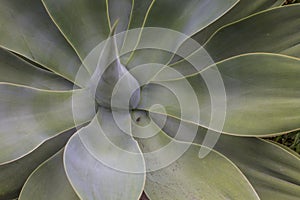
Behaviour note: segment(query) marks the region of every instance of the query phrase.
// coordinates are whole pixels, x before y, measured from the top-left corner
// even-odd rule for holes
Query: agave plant
[[[300,4],[283,6],[284,0],[187,0],[183,1],[167,0],[33,0],[25,2],[14,0],[1,0],[0,13],[0,128],[0,199],[18,199],[22,200],[43,199],[147,199],[258,199],[276,199],[293,200],[300,199],[300,157],[282,145],[259,138],[285,134],[300,128]],[[146,38],[148,48],[139,48]],[[164,47],[169,45],[174,52],[167,51]],[[155,44],[162,48],[154,49]]]

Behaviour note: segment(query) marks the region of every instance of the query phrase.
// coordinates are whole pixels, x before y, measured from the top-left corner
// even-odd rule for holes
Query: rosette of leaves
[[[283,146],[259,138],[284,134],[300,128],[300,6],[295,4],[282,7],[283,0],[188,0],[182,1],[166,0],[34,0],[23,2],[15,0],[1,0],[0,13],[0,170],[0,199],[89,199],[139,199],[144,191],[149,199],[276,199],[295,200],[300,198],[300,157]],[[155,81],[139,89],[130,108],[132,120],[125,123],[144,124],[150,118],[159,125],[161,117],[166,117],[166,122],[155,137],[140,140],[124,133],[114,120],[108,102],[111,97],[113,85],[124,72],[139,64],[163,61],[169,54],[164,52],[136,51],[115,62],[105,74],[112,82],[100,81],[96,92],[95,109],[88,93],[85,81],[76,77],[84,59],[95,46],[113,34],[140,27],[158,27],[172,29],[188,35],[200,43],[210,55],[223,78],[227,98],[225,123],[217,144],[205,158],[198,158],[198,152],[208,130],[205,124],[182,117],[172,95],[155,86]],[[197,127],[198,131],[196,137],[181,157],[160,170],[142,173],[133,173],[116,170],[104,164],[96,157],[100,154],[129,166],[146,170],[148,162],[142,154],[147,151],[153,151],[170,142],[180,145],[187,144],[190,129]],[[169,63],[172,68],[184,74],[201,102],[208,98],[203,82],[196,81],[203,71],[187,71],[189,63],[177,56]],[[103,129],[109,138],[123,148],[136,152],[136,157],[128,158],[111,150],[99,135]],[[150,108],[154,103],[165,106],[165,113],[154,113]],[[187,128],[186,134],[179,137],[174,136],[180,123]],[[163,153],[152,162],[168,159]],[[74,108],[81,111],[74,122]],[[179,80],[165,80],[170,84],[177,85]],[[74,95],[79,99],[75,104],[71,103]],[[86,80],[91,78],[87,68]],[[135,76],[127,81],[135,81]]]

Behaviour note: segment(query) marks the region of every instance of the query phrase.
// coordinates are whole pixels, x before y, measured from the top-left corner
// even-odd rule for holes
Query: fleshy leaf
[[[133,10],[132,11],[132,19],[130,24],[130,28],[151,27],[158,27],[178,31],[188,36],[191,36],[215,21],[231,9],[239,0],[197,0],[179,1],[175,3],[171,0],[155,0],[149,1],[135,1]],[[166,64],[165,60],[169,60],[174,52],[165,52],[158,50],[152,51],[154,50],[143,49],[143,51],[137,51],[137,56],[132,54],[126,64],[130,64],[129,68],[138,64],[143,64],[143,58],[149,57],[153,59],[151,63],[159,63]],[[162,35],[158,34],[160,39],[168,39],[168,35]],[[132,43],[132,41],[125,40],[125,46]],[[183,42],[179,40],[172,42],[179,45]]]
[[[151,199],[209,199],[259,199],[255,191],[245,177],[236,166],[223,156],[213,150],[206,157],[202,159],[198,157],[200,146],[190,143],[183,143],[173,140],[160,130],[156,135],[147,138],[137,139],[144,154],[147,168],[147,175],[145,189],[147,196]],[[184,150],[178,158],[165,164],[165,161],[173,157],[178,150]],[[156,166],[163,163],[162,167],[154,170],[148,168],[148,166]],[[142,119],[146,116],[139,116],[138,124],[144,123],[145,119]],[[155,132],[158,130],[153,126],[148,126],[147,129],[151,129]],[[133,135],[141,134],[134,131],[140,129],[133,129]],[[174,147],[170,152],[165,149],[170,149],[170,143]]]
[[[249,16],[253,14],[267,9],[270,8],[282,5],[285,1],[283,0],[258,0],[252,1],[244,0],[240,0],[235,6],[224,15],[214,22],[191,37],[194,39],[202,45],[219,29],[222,27],[234,22],[240,20],[245,17]],[[177,62],[182,59],[177,57],[172,59],[172,63]],[[184,49],[184,45],[180,47]],[[192,57],[196,57],[199,55],[195,55]]]
[[[216,62],[227,58],[245,53],[259,52],[282,53],[293,56],[300,57],[300,49],[298,44],[300,39],[300,20],[299,22],[300,14],[299,10],[300,8],[300,4],[293,4],[295,5],[285,6],[273,9],[267,10],[249,17],[225,27],[221,29],[213,35],[204,47],[209,52],[211,56]],[[289,54],[292,48],[294,50]]]
[[[233,22],[241,19],[250,15],[273,7],[282,5],[285,1],[283,0],[256,0],[252,1],[244,0],[240,0],[235,6],[224,15],[216,21],[201,31],[195,34],[193,37],[196,40],[201,44],[205,44],[203,43],[216,31],[223,26]]]
[[[22,190],[20,195],[19,200],[30,200],[34,199],[45,200],[53,199],[62,200],[80,200],[76,194],[68,181],[67,177],[64,170],[63,159],[63,150],[62,150],[56,154],[38,167],[31,175],[26,182]]]
[[[221,136],[220,142],[216,145],[216,150],[220,152],[237,165],[253,185],[261,199],[275,199],[296,200],[300,198],[300,178],[299,174],[300,166],[300,159],[282,148],[276,145],[266,141],[254,138],[241,138],[229,136]]]
[[[116,28],[116,33],[119,33],[123,31],[126,31],[129,25],[130,18],[134,0],[121,0],[123,1],[115,0],[107,0],[108,11],[110,23],[111,25],[118,21],[118,24]]]
[[[300,178],[299,174],[300,166],[300,159],[299,155],[295,155],[285,148],[265,140],[253,138],[230,136],[222,134],[214,147],[214,149],[222,154],[232,161],[244,174],[249,180],[257,192],[261,199],[278,199],[295,200],[300,198]],[[182,141],[190,141],[190,136],[195,134],[188,130],[194,130],[195,126],[189,123],[180,122],[179,120],[169,117],[163,128],[164,131],[170,135],[170,136]],[[202,145],[205,138],[208,134],[206,129],[199,127],[197,135],[194,142]],[[186,135],[176,135],[177,130],[180,125],[185,127]],[[156,115],[152,115],[154,121],[160,121],[162,116]]]
[[[93,102],[94,102],[87,94],[86,90],[64,91],[60,92],[34,89],[32,88],[2,83],[1,82],[0,87],[1,98],[0,99],[0,154],[0,163],[10,162],[23,156],[29,153],[35,149],[45,141],[67,130],[91,120],[94,111]],[[76,117],[73,115],[73,111],[77,111],[80,110],[81,115]],[[77,102],[72,102],[76,98]]]
[[[239,0],[196,0],[180,1],[175,3],[171,0],[153,0],[152,2],[148,0],[148,4],[140,1],[135,1],[134,9],[132,15],[134,20],[134,18],[144,19],[145,21],[145,27],[159,27],[171,29],[181,32],[188,35],[193,35],[193,33],[197,32],[216,20],[230,10]],[[137,9],[144,6],[148,5],[149,11],[146,20],[145,19],[145,13],[142,13]],[[138,26],[136,21],[132,21],[130,26],[137,27],[142,27],[142,20],[138,20],[139,24]]]
[[[63,0],[59,1],[53,0],[42,0],[47,10],[52,18],[58,26],[62,32],[75,48],[82,60],[87,56],[94,47],[106,39],[109,35],[110,30],[109,23],[109,19],[107,18],[106,5],[106,0]]]
[[[119,59],[119,54],[116,39],[114,35],[115,29],[117,24],[116,22],[112,28],[111,37],[106,40],[103,48],[100,55],[96,70],[95,69],[91,79],[91,83],[96,85],[91,87],[96,89],[95,94],[97,102],[102,106],[107,107],[117,107],[128,108],[130,103],[130,106],[135,108],[139,101],[139,97],[140,93],[139,88],[139,83],[135,79],[121,63]],[[120,95],[115,99],[119,99],[119,105],[112,105],[112,96]],[[94,49],[101,48],[102,45],[99,45],[99,47]],[[90,57],[86,58],[90,60]],[[95,54],[90,54],[90,56]]]
[[[18,0],[1,0],[0,17],[0,22],[1,26],[0,33],[0,46],[22,55],[31,60],[40,64],[44,67],[62,76],[71,81],[75,81],[77,71],[81,65],[81,63],[77,55],[51,20],[42,4],[40,0],[33,0],[22,5]],[[79,86],[84,84],[82,82],[78,82]]]
[[[72,129],[55,137],[50,139],[45,142],[39,147],[29,154],[20,159],[8,164],[0,165],[0,199],[9,199],[18,196],[26,180],[29,176],[40,164],[53,155],[62,148],[63,148],[69,138],[75,131]]]
[[[102,108],[100,112],[88,126],[82,129],[70,139],[66,147],[64,156],[66,172],[71,183],[78,194],[83,199],[138,199],[142,192],[145,180],[144,169],[144,163],[143,158],[135,141],[128,135],[120,130],[118,126],[115,123],[111,113]]]
[[[145,188],[146,195],[153,199],[179,199],[177,200],[186,199],[221,199],[219,200],[228,199],[259,199],[255,191],[241,172],[228,160],[223,156],[215,152],[211,152],[208,156],[203,159],[198,158],[199,146],[191,145],[191,148],[178,160],[167,167],[158,171],[148,173]]]
[[[0,49],[0,82],[5,82],[12,83],[29,86],[36,88],[42,89],[61,90],[69,90],[73,88],[73,84],[70,82],[50,72],[36,67],[28,63],[9,52],[1,48]]]
[[[299,80],[300,72],[300,60],[290,57],[273,54],[246,54],[218,63],[216,67],[214,65],[186,78],[193,88],[193,93],[197,96],[198,104],[192,103],[191,92],[183,87],[184,78],[177,79],[166,81],[156,81],[144,87],[141,94],[141,103],[139,108],[145,109],[149,111],[151,106],[155,104],[162,104],[166,109],[167,115],[171,116],[215,130],[226,133],[243,136],[269,136],[299,129],[300,115],[300,103],[299,99],[300,95],[300,84]],[[210,126],[211,116],[217,117],[222,117],[222,112],[226,117],[224,123],[224,127],[219,129]],[[200,112],[200,118],[198,122],[194,116],[198,105]],[[187,96],[190,100],[185,100],[175,99],[182,96]],[[193,109],[194,111],[186,112],[184,117],[182,110],[188,110]],[[192,105],[188,108],[183,106],[190,103]],[[214,104],[212,99],[215,99],[216,103]],[[221,78],[219,84],[217,82]]]

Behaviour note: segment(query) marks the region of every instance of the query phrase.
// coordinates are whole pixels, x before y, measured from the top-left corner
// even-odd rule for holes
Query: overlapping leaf
[[[130,28],[149,27],[158,27],[175,30],[189,36],[203,29],[229,11],[239,0],[199,0],[192,0],[176,2],[176,3],[170,0],[154,0],[152,1],[135,1],[134,7],[132,13],[132,20],[130,24]],[[135,56],[131,55],[130,63],[127,63],[129,68],[133,66],[142,64],[149,60],[149,55],[153,62],[166,63],[170,58],[173,52],[170,53],[158,50],[154,51],[150,49],[150,50],[137,51]],[[133,41],[126,40],[124,45],[133,43]],[[172,41],[175,43],[181,44],[183,41]],[[163,37],[167,38],[169,37],[160,34],[160,38]]]
[[[189,143],[181,143],[170,138],[163,131],[159,131],[155,136],[138,139],[139,143],[144,155],[148,172],[145,187],[145,192],[150,199],[177,199],[175,200],[187,199],[259,199],[255,191],[241,172],[228,159],[213,150],[209,155],[202,159],[198,157],[200,146]],[[147,123],[146,115],[139,115],[137,125],[146,127]],[[147,126],[147,131],[158,131],[154,124],[153,126]],[[141,134],[139,133],[134,133],[137,129],[133,129],[133,135]],[[180,155],[177,160],[176,151]],[[161,168],[155,169],[155,168],[161,165]],[[172,157],[176,158],[173,162]],[[169,159],[171,162],[166,163]]]
[[[217,63],[217,66],[212,66],[186,78],[192,87],[197,98],[201,117],[198,121],[195,117],[195,108],[191,106],[187,108],[184,105],[191,103],[191,96],[190,91],[182,87],[185,78],[181,78],[168,81],[164,81],[164,76],[163,72],[157,76],[157,80],[143,88],[140,108],[148,110],[154,104],[161,104],[166,108],[167,114],[197,124],[201,126],[208,127],[212,116],[211,111],[217,116],[225,112],[224,109],[222,102],[213,108],[211,97],[212,92],[208,90],[207,79],[214,82],[218,81],[218,74],[222,79],[219,85],[213,85],[214,93],[213,98],[222,100],[223,98],[226,108],[226,115],[224,127],[221,131],[226,133],[243,136],[265,136],[299,129],[300,116],[299,113],[300,105],[299,99],[300,95],[299,91],[300,61],[297,59],[280,55],[270,54],[249,54],[232,58],[223,62]],[[189,100],[177,100],[178,96],[190,96]],[[192,110],[182,117],[182,109],[188,109]],[[226,97],[222,96],[222,86],[226,93]]]
[[[145,179],[144,173],[145,169],[143,158],[136,143],[131,137],[120,130],[112,117],[112,114],[104,109],[102,108],[100,112],[88,126],[82,129],[73,136],[68,143],[65,150],[64,159],[67,176],[80,198],[85,199],[138,199],[142,192]]]
[[[43,162],[62,148],[63,148],[69,138],[74,132],[74,130],[70,130],[68,131],[48,140],[39,147],[29,154],[22,158],[8,164],[0,165],[0,199],[8,199],[13,198],[18,196],[26,180],[33,171]]]
[[[25,178],[35,167],[57,150],[69,135],[65,136],[62,132],[92,119],[94,112],[94,102],[85,90],[63,91],[49,91],[40,89],[66,90],[72,87],[71,83],[56,76],[53,72],[83,87],[89,78],[88,71],[82,68],[83,78],[75,80],[81,63],[76,54],[83,60],[95,46],[107,38],[114,28],[112,24],[119,20],[117,32],[142,26],[156,26],[173,29],[191,35],[198,33],[195,38],[202,43],[207,40],[209,35],[225,24],[230,23],[248,15],[282,3],[282,0],[262,1],[249,2],[245,0],[190,0],[181,2],[153,0],[144,1],[88,0],[46,0],[20,4],[16,1],[2,0],[0,19],[1,25],[0,45],[47,68],[50,72],[37,68],[6,51],[1,50],[0,81],[5,82],[0,84],[0,166],[2,177],[0,184],[0,198],[14,198]],[[291,154],[277,145],[254,138],[238,138],[226,135],[222,135],[214,150],[202,160],[198,156],[199,149],[205,147],[188,143],[178,142],[169,138],[161,131],[155,136],[138,140],[140,147],[132,136],[125,133],[130,123],[129,113],[123,111],[117,112],[99,108],[99,112],[88,126],[78,131],[69,141],[64,153],[64,164],[62,151],[38,167],[25,184],[20,199],[138,199],[144,187],[148,196],[153,199],[192,199],[197,198],[220,199],[270,199],[278,198],[292,200],[299,198],[299,158]],[[218,71],[222,78],[226,93],[227,115],[223,132],[243,136],[264,136],[283,133],[287,131],[299,129],[300,116],[299,91],[300,60],[280,55],[260,53],[240,55],[238,54],[261,51],[284,54],[299,57],[299,6],[295,5],[262,12],[222,28],[206,43],[205,47],[215,61],[221,61],[215,66],[202,66],[195,71],[187,62],[174,63],[173,67],[184,74],[195,94],[201,114],[200,121],[195,116],[191,93],[182,86],[180,78],[167,76],[164,70],[148,85],[143,88],[140,109],[155,113],[150,107],[158,102],[166,108],[169,126],[164,126],[164,131],[173,136],[180,119],[186,122],[186,126],[201,126],[195,141],[200,144],[203,140],[204,133],[214,112],[223,111],[223,108],[216,107],[212,108],[211,95],[204,76],[214,71]],[[122,61],[130,68],[143,63],[158,61],[165,64],[173,54],[164,52],[148,50],[143,52],[128,53]],[[151,160],[141,154],[140,149],[146,154],[172,142],[179,148],[168,154],[158,154]],[[182,147],[188,147],[182,157],[157,171],[151,171],[152,164],[165,162]],[[27,166],[20,177],[8,178],[22,166]],[[150,133],[152,126],[141,132],[132,134],[141,136]],[[126,34],[118,46],[119,50],[126,45]],[[143,35],[137,35],[131,43],[136,44]],[[110,85],[98,90],[111,92]],[[182,115],[180,106],[186,106],[186,112]],[[146,115],[134,120],[140,124]],[[144,174],[145,168],[148,170],[146,184]],[[278,40],[288,34],[289,40]],[[221,97],[223,93],[218,93],[214,98]],[[112,115],[117,113],[119,122]],[[162,86],[173,88],[171,92]],[[77,111],[74,119],[74,105]],[[177,96],[185,97],[178,101]],[[183,134],[179,139],[186,140]],[[74,104],[74,95],[78,96]],[[187,130],[186,134],[189,139],[190,134]]]
[[[300,26],[300,15],[299,11],[300,5],[295,3],[294,5],[281,7],[264,11],[232,24],[221,29],[216,33],[212,37],[204,46],[205,48],[216,62],[230,57],[245,53],[258,52],[283,53],[289,55],[299,57],[300,53],[299,44],[300,36],[299,32]]]
[[[76,74],[81,64],[81,63],[76,54],[52,21],[42,4],[40,0],[33,0],[24,4],[20,4],[20,2],[16,0],[1,0],[0,17],[1,28],[0,31],[0,46],[22,55],[31,60],[38,63],[52,71],[62,76],[71,81],[75,81]],[[81,81],[76,83],[80,85],[84,85]]]
[[[62,90],[69,90],[73,88],[73,84],[70,82],[50,72],[36,67],[22,60],[16,56],[9,52],[3,49],[0,49],[0,82],[5,82],[19,84],[41,89]]]
[[[227,25],[228,24],[241,19],[255,13],[265,10],[269,8],[279,6],[281,5],[286,1],[282,0],[258,0],[252,1],[244,0],[240,0],[234,7],[216,21],[204,29],[194,35],[193,38],[199,42],[200,44],[204,44],[207,39],[216,31],[223,26]]]
[[[214,147],[214,149],[222,154],[232,161],[243,172],[257,192],[261,199],[279,199],[294,200],[299,199],[300,190],[299,175],[298,170],[299,172],[300,162],[299,155],[295,155],[284,148],[273,143],[263,140],[255,138],[244,138],[225,135],[221,135],[218,141]],[[163,129],[167,133],[178,140],[185,141],[190,141],[190,137],[195,134],[192,131],[195,125],[188,123],[181,122],[176,119],[169,117]],[[202,144],[207,135],[213,133],[207,133],[207,129],[199,128],[197,135],[194,141],[195,143]],[[180,135],[176,134],[180,125],[185,127],[186,133],[185,135]],[[161,116],[159,115],[152,115],[154,121],[161,121]]]
[[[39,166],[31,175],[25,184],[21,192],[19,199],[22,200],[29,200],[34,199],[47,200],[51,199],[64,200],[80,200],[76,194],[68,181],[67,177],[64,170],[63,159],[63,150],[62,150],[56,154],[52,157]]]
[[[51,0],[43,0],[44,5],[52,18],[62,32],[71,43],[74,47],[83,60],[93,48],[101,42],[105,40],[109,35],[110,30],[109,23],[107,16],[106,7],[106,1],[104,0],[97,1],[93,0],[65,0],[61,1]]]
[[[93,102],[84,90],[70,91],[63,91],[59,92],[53,91],[40,90],[27,87],[3,83],[0,83],[0,124],[1,128],[0,133],[0,163],[7,163],[24,156],[32,151],[48,139],[53,137],[63,132],[88,121],[92,118],[94,108],[93,106]],[[80,116],[74,118],[73,111],[77,111],[77,109],[80,110]],[[72,104],[75,97],[79,101],[75,104]]]

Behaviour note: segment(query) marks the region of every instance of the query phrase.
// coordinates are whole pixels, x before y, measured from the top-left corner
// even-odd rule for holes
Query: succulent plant
[[[130,200],[142,198],[157,199],[238,199],[274,199],[295,200],[300,199],[300,156],[284,146],[261,138],[285,134],[300,129],[300,4],[282,6],[285,0],[188,0],[184,1],[168,0],[34,0],[23,2],[15,0],[1,0],[0,15],[0,199],[41,200],[58,199],[126,199]]]

